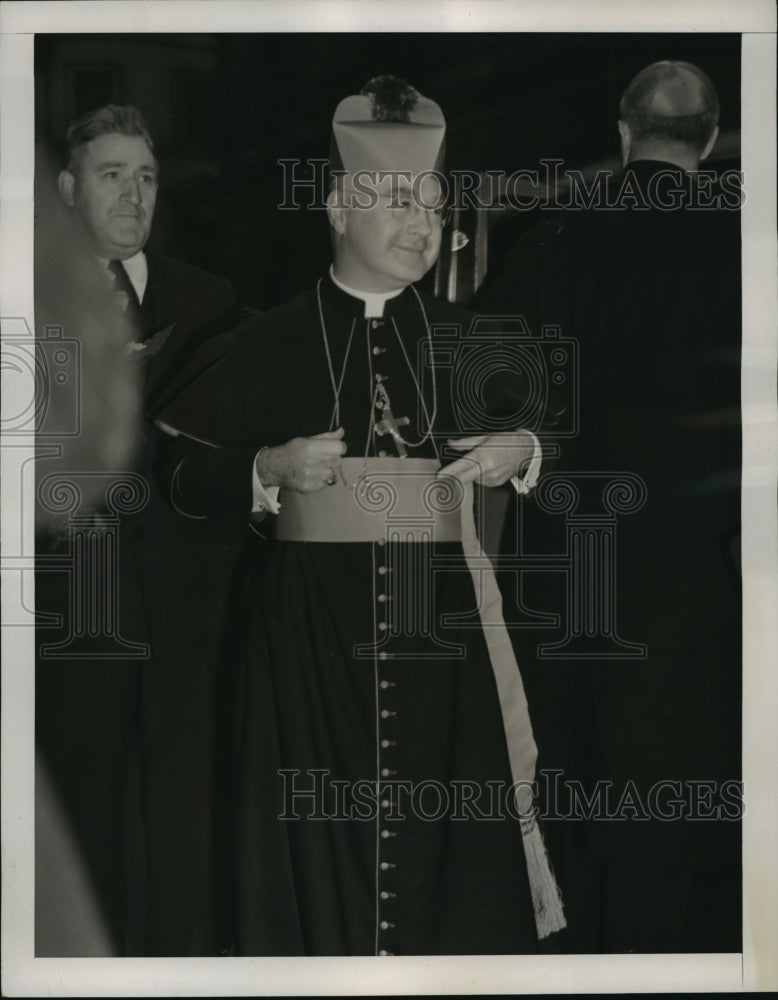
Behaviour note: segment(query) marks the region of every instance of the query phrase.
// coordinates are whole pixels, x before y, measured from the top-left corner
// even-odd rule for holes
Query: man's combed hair
[[[654,115],[626,106],[622,108],[621,118],[629,125],[633,138],[637,142],[656,141],[665,142],[669,141],[684,143],[699,151],[705,147],[718,121],[718,110],[714,107],[700,114],[670,117]]]
[[[142,137],[153,153],[154,145],[144,119],[138,110],[132,106],[122,106],[110,104],[88,113],[70,124],[66,134],[68,161],[67,169],[73,173],[77,170],[81,153],[85,145],[99,136],[111,134]]]

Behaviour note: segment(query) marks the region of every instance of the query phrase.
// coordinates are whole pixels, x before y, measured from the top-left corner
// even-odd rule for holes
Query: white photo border
[[[778,989],[778,950],[773,939],[778,922],[778,606],[776,502],[777,435],[776,430],[776,304],[777,300],[775,166],[775,6],[768,0],[611,3],[573,0],[450,2],[319,2],[315,0],[198,2],[142,0],[38,3],[7,0],[0,9],[2,204],[0,244],[0,298],[4,329],[10,317],[25,317],[33,330],[33,292],[34,33],[253,31],[552,31],[733,32],[742,33],[742,156],[746,194],[743,210],[743,365],[744,767],[746,810],[744,821],[744,942],[742,954],[666,955],[417,957],[378,962],[373,958],[80,959],[34,958],[33,635],[25,628],[2,628],[2,906],[3,994],[10,996],[180,996],[567,993],[668,991],[707,992]],[[2,443],[3,566],[8,569],[33,531],[32,503],[20,503],[20,471],[33,452],[33,442],[4,439]],[[20,573],[3,573],[3,609],[19,601]],[[13,412],[14,399],[3,394],[5,413]]]

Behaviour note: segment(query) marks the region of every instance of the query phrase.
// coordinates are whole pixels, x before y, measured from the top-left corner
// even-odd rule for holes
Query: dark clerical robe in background
[[[558,776],[540,785],[550,789],[546,834],[566,901],[571,949],[578,951],[738,951],[740,947],[739,839],[740,713],[739,463],[740,233],[737,191],[699,180],[670,163],[644,161],[630,164],[623,178],[614,178],[608,195],[616,209],[558,212],[521,238],[501,274],[478,302],[486,311],[524,314],[533,330],[558,323],[564,338],[576,338],[579,354],[577,432],[564,445],[553,475],[568,479],[582,495],[574,514],[608,515],[602,501],[604,484],[628,476],[636,483],[634,508],[615,517],[609,644],[596,629],[573,645],[553,649],[576,624],[564,617],[573,584],[556,570],[526,574],[523,599],[534,611],[561,616],[561,626],[515,630],[539,751],[539,765]],[[542,510],[542,496],[536,505],[524,505],[519,526],[528,551],[552,554],[565,552],[565,517]],[[590,576],[583,582],[592,608],[609,596],[602,582]],[[594,805],[589,811],[567,794],[575,780]],[[505,551],[516,551],[516,536],[506,540]]]
[[[519,822],[497,803],[490,811],[488,782],[493,782],[495,804],[512,783],[506,734],[492,664],[478,614],[479,602],[458,541],[440,543],[283,541],[270,539],[248,590],[243,712],[240,725],[237,954],[308,955],[515,953],[536,951],[537,939]],[[454,348],[467,331],[470,314],[408,288],[386,303],[383,318],[365,319],[364,304],[325,279],[313,290],[239,329],[228,354],[190,385],[160,416],[183,435],[173,441],[174,498],[189,513],[252,510],[252,465],[257,449],[344,426],[349,459],[396,453],[390,436],[373,435],[375,374],[384,376],[395,418],[409,417],[401,433],[412,444],[408,458],[453,460],[446,438],[478,429],[457,418],[452,392]],[[526,385],[498,373],[483,386],[489,411],[506,418],[522,409]],[[428,323],[454,335],[432,371],[427,354]],[[459,781],[480,792],[476,810],[455,807],[452,789]],[[416,793],[402,798],[398,784],[405,781]],[[339,391],[339,413],[335,413],[334,381]],[[259,526],[272,535],[272,517]],[[508,729],[508,741],[527,736]]]

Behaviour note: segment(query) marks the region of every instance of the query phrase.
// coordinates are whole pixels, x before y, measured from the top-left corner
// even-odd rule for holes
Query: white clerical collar
[[[334,266],[331,265],[329,274],[334,284],[347,294],[363,301],[365,305],[365,318],[383,317],[385,302],[398,296],[403,292],[404,288],[389,292],[381,293],[364,292],[353,288],[340,281],[334,274]]]
[[[138,302],[142,303],[145,292],[148,279],[148,264],[144,253],[142,250],[131,257],[120,261],[135,291],[138,298]],[[101,261],[107,270],[110,261],[100,258]]]

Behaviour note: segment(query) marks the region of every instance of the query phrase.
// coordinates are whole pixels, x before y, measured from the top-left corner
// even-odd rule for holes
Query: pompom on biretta
[[[408,122],[420,97],[419,92],[404,80],[387,74],[374,77],[363,86],[361,94],[370,98],[372,118],[376,121],[385,122]]]

